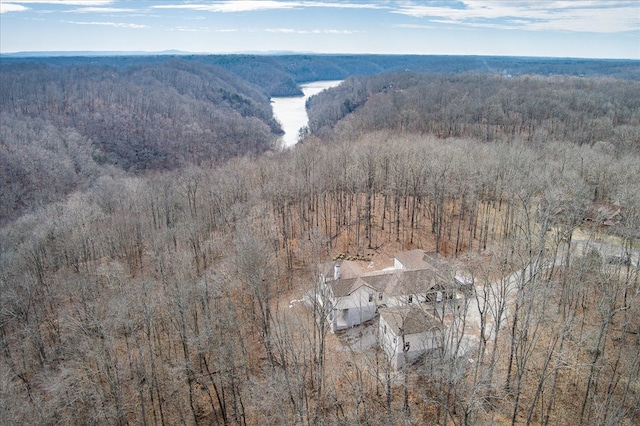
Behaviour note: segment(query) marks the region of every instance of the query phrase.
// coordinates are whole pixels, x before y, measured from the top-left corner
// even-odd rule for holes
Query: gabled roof
[[[417,249],[412,250],[398,253],[395,254],[395,258],[408,270],[427,269],[434,269],[432,263],[432,258],[426,254],[423,250]]]
[[[394,272],[392,277],[388,280],[387,285],[383,292],[389,296],[398,296],[423,293],[435,286],[438,281],[435,271],[425,270],[417,270],[409,271],[399,270]]]
[[[427,270],[417,270],[413,271],[395,270],[384,274],[366,275],[354,278],[343,278],[336,280],[330,282],[335,297],[342,297],[347,296],[360,287],[364,285],[378,292],[383,293],[389,296],[397,296],[424,293],[442,282],[436,272]]]
[[[335,274],[335,265],[338,264],[340,265],[340,279],[344,279],[355,278],[363,274],[359,266],[356,262],[345,260],[329,262],[320,265],[319,269],[321,274],[326,278],[331,280],[335,279],[334,272]]]
[[[320,272],[327,280],[333,291],[334,297],[343,297],[347,296],[360,287],[365,285],[375,291],[391,296],[399,296],[424,293],[435,287],[442,288],[447,287],[454,278],[448,279],[445,272],[449,267],[447,263],[427,255],[423,250],[413,250],[396,254],[396,258],[407,268],[369,272],[363,272],[356,262],[346,260],[326,263],[320,266]],[[335,276],[336,265],[340,265],[340,275],[337,280]]]
[[[379,292],[384,292],[390,280],[390,276],[389,272],[384,274],[380,274],[363,276],[362,278],[368,285],[374,289]]]
[[[442,322],[438,320],[420,305],[411,305],[389,308],[379,308],[380,315],[386,322],[391,327],[391,331],[397,336],[401,335],[417,334],[432,330],[442,330],[445,328]]]
[[[366,286],[364,287],[372,288],[360,277],[356,278],[352,278],[335,280],[331,283],[334,297],[342,297],[347,296],[351,294],[361,287]]]

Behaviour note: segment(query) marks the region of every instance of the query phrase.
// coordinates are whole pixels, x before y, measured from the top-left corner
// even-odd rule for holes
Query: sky
[[[324,0],[143,1],[86,0],[0,0],[0,53],[68,51],[117,52],[159,52],[173,50],[196,53],[294,52],[333,53],[486,55],[640,59],[640,0],[561,1],[531,0],[448,0],[444,1]]]

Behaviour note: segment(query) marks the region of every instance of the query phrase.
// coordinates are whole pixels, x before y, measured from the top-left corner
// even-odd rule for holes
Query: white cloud
[[[211,30],[207,27],[201,27],[197,28],[191,27],[186,27],[180,26],[182,27],[177,27],[173,29],[173,30],[181,32],[210,32]]]
[[[269,28],[264,31],[272,33],[293,34],[350,34],[361,33],[362,31],[347,30],[327,29],[300,30],[288,28]]]
[[[331,8],[354,9],[388,9],[388,6],[378,3],[374,2],[366,3],[360,2],[356,3],[323,1],[304,1],[300,2],[302,7],[316,7]]]
[[[305,8],[310,7],[362,9],[381,9],[386,7],[382,5],[374,3],[353,3],[313,1],[293,1],[271,0],[225,0],[209,3],[186,3],[176,4],[154,5],[153,8],[174,9],[185,9],[202,11],[226,13],[284,9]]]
[[[392,27],[396,28],[400,28],[417,29],[432,29],[436,27],[432,25],[410,24],[399,24]]]
[[[143,24],[124,23],[110,22],[104,22],[96,21],[92,22],[74,21],[64,21],[67,23],[79,25],[86,25],[105,26],[109,26],[121,28],[140,29],[148,28],[148,26]]]
[[[107,5],[112,3],[116,0],[11,0],[11,3],[26,4],[39,4],[62,5],[89,6],[96,6]]]
[[[265,0],[266,1],[249,0],[244,1],[226,1],[211,3],[190,3],[176,4],[154,5],[153,8],[164,9],[185,9],[201,11],[216,12],[240,12],[264,10],[283,9],[290,9],[298,6],[299,2],[288,2]]]
[[[28,8],[24,6],[16,4],[0,2],[0,14],[11,12],[22,12],[28,10]]]
[[[463,0],[456,3],[451,3],[452,7],[446,7],[441,5],[409,4],[399,6],[391,12],[419,18],[428,18],[435,22],[481,27],[508,29],[597,32],[603,33],[640,30],[640,9],[636,0],[584,1],[541,1],[509,0],[501,1],[479,0]]]
[[[237,29],[212,29],[208,27],[195,27],[179,26],[172,29],[172,31],[187,32],[203,32],[212,33],[210,32],[217,33],[226,33],[237,32]]]
[[[97,7],[81,7],[76,9],[68,11],[74,13],[131,13],[140,12],[137,9],[123,8]]]
[[[341,30],[330,29],[326,30],[321,30],[320,29],[321,33],[328,34],[349,34],[362,33],[362,31],[348,30]]]
[[[86,6],[92,6],[94,7],[107,5],[113,3],[114,0],[10,0],[10,2],[0,0],[0,14],[10,12],[23,12],[29,10],[30,8],[24,5],[38,4],[61,5]]]
[[[284,33],[288,34],[297,33],[301,33],[301,31],[293,30],[295,29],[283,28],[275,28],[271,29],[266,29],[267,32],[276,33]]]
[[[176,31],[188,33],[234,33],[238,31],[237,29],[233,28],[227,28],[213,29],[209,27],[189,27],[182,26],[176,27],[171,29],[170,31]]]

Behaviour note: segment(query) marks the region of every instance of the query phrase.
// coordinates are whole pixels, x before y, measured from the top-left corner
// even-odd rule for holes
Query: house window
[[[387,327],[385,324],[383,327],[383,333],[386,334],[387,332]]]
[[[395,337],[393,337],[393,344],[395,345],[397,342],[397,338]]]
[[[407,352],[410,350],[410,342],[405,342],[404,347],[404,351]]]
[[[373,302],[373,294],[371,293],[369,293],[369,302]]]
[[[413,303],[413,295],[409,295],[408,298],[408,302],[409,304]]]
[[[378,298],[379,301],[382,301],[383,299],[383,294],[381,293],[379,293]]]

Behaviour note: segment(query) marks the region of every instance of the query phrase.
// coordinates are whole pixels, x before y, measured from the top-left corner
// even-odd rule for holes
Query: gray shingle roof
[[[345,279],[354,278],[362,275],[362,272],[359,266],[356,262],[345,260],[341,261],[334,261],[325,263],[320,265],[319,269],[321,274],[326,278],[331,280],[335,279],[334,273],[336,264],[340,264],[340,278]]]
[[[421,250],[414,250],[398,253],[395,257],[408,269],[398,269],[370,272],[363,272],[357,263],[352,261],[346,261],[329,262],[320,266],[320,273],[328,280],[335,297],[342,297],[347,296],[361,286],[365,285],[376,291],[392,297],[412,294],[425,293],[435,286],[445,287],[453,283],[453,278],[448,278],[445,262],[431,257]],[[340,279],[335,279],[335,264],[340,264]]]
[[[332,287],[334,297],[341,297],[348,296],[359,288],[363,286],[375,290],[361,277],[356,278],[340,279],[332,282]]]
[[[424,251],[419,249],[412,250],[398,253],[394,256],[405,268],[409,270],[426,269],[434,269],[430,258]]]
[[[416,270],[410,271],[398,270],[393,272],[393,277],[390,278],[384,291],[388,296],[397,296],[421,293],[424,293],[434,286],[438,281],[434,271],[426,270]]]
[[[422,333],[431,330],[444,330],[444,325],[432,315],[421,305],[407,305],[403,306],[390,308],[380,308],[379,312],[381,316],[389,325],[395,335],[399,336],[404,332],[405,335]]]

